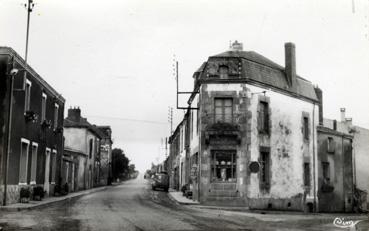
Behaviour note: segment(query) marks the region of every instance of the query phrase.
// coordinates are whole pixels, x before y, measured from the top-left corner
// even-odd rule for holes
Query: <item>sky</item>
[[[65,116],[68,108],[78,106],[90,122],[99,125],[111,125],[113,132],[113,147],[121,148],[141,172],[150,167],[152,162],[157,163],[165,158],[165,137],[170,136],[170,125],[168,121],[168,108],[173,107],[173,127],[179,123],[184,113],[176,108],[176,83],[173,74],[173,58],[179,62],[179,85],[181,91],[191,91],[193,87],[192,74],[208,57],[228,50],[230,41],[238,40],[243,43],[244,50],[254,51],[284,66],[284,42],[292,42],[296,44],[297,73],[323,89],[324,105],[324,118],[340,119],[340,108],[345,106],[347,117],[353,117],[353,124],[369,128],[369,106],[366,102],[369,98],[369,0],[282,0],[276,1],[254,0],[228,0],[224,1],[204,0],[108,0],[104,1],[86,0],[33,0],[36,4],[31,14],[28,63],[66,99]],[[10,46],[24,58],[27,14],[24,6],[25,0],[0,0],[0,46]],[[179,106],[185,105],[185,99],[181,97]]]

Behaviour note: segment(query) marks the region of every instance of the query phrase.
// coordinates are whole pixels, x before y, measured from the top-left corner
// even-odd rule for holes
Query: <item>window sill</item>
[[[36,185],[36,181],[32,181],[31,180],[30,185]]]
[[[19,186],[25,186],[29,184],[26,183],[18,183]]]

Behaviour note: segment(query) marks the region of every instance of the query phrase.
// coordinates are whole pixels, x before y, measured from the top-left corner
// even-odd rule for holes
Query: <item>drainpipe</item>
[[[315,153],[316,155],[315,146],[315,134],[316,130],[315,123],[315,107],[316,105],[314,101],[313,104],[313,137],[313,164],[314,168],[313,175],[314,182],[313,186],[314,190],[314,204],[313,209],[315,213],[317,211],[316,204],[316,170],[317,170],[316,166]]]
[[[8,129],[7,136],[8,134],[7,141],[7,150],[5,153],[5,158],[4,163],[5,161],[4,172],[4,185],[3,204],[5,207],[7,200],[7,194],[8,174],[8,169],[10,152],[11,132],[12,122],[12,118],[13,98],[14,78],[14,76],[18,73],[6,73],[10,78],[9,101],[8,120]],[[12,61],[12,69],[13,67],[13,59]]]

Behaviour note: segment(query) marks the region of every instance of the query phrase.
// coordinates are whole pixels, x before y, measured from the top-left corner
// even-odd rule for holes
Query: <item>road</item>
[[[125,230],[129,231],[148,230],[335,230],[330,224],[326,225],[319,222],[314,222],[314,217],[310,218],[303,215],[274,215],[255,213],[247,213],[208,209],[202,209],[189,206],[184,206],[178,205],[169,199],[167,193],[162,191],[152,191],[148,182],[141,177],[137,179],[128,181],[118,186],[107,188],[109,189],[84,196],[76,200],[38,210],[6,213],[0,213],[0,224],[7,230]]]

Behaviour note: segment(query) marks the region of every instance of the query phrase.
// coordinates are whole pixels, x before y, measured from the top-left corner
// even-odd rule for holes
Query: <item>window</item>
[[[323,178],[324,184],[329,184],[330,182],[330,166],[329,162],[322,162]]]
[[[37,164],[38,147],[38,144],[36,143],[32,143],[32,148],[31,165],[31,169],[30,184],[36,184],[36,180]]]
[[[259,132],[269,134],[269,106],[268,102],[262,101],[261,100],[260,104],[258,120],[259,124]]]
[[[59,109],[59,105],[55,103],[54,108],[54,129],[56,129],[58,125],[58,119]]]
[[[26,112],[30,110],[30,101],[31,89],[32,83],[27,79],[26,78],[25,89],[25,105],[24,112]]]
[[[193,138],[194,122],[193,115],[194,117],[192,109],[190,113],[191,118],[190,129],[190,134],[191,140]]]
[[[303,117],[303,130],[304,138],[305,140],[309,140],[309,118],[307,117]]]
[[[328,137],[327,142],[327,152],[330,153],[334,153],[335,151],[335,143],[333,138],[332,137]]]
[[[232,121],[233,103],[233,102],[232,98],[216,98],[215,101],[215,122],[222,122],[231,123]]]
[[[21,151],[20,156],[19,179],[19,183],[22,184],[27,184],[28,160],[29,144],[31,143],[27,140],[22,138],[21,141]]]
[[[304,186],[310,186],[310,163],[304,163]]]
[[[90,139],[89,142],[89,158],[91,159],[92,158],[93,144],[93,139]]]
[[[260,185],[262,189],[269,189],[270,185],[270,153],[269,148],[261,147],[260,154]]]
[[[51,184],[55,184],[56,167],[56,160],[57,152],[56,150],[52,150],[51,156],[50,167],[50,180]]]
[[[44,93],[42,93],[41,110],[41,124],[46,118],[46,111],[47,95]]]
[[[226,79],[228,78],[228,74],[229,70],[228,66],[222,65],[219,67],[219,73],[220,79]]]
[[[236,182],[236,152],[234,151],[213,151],[212,154],[212,181],[229,182]]]

